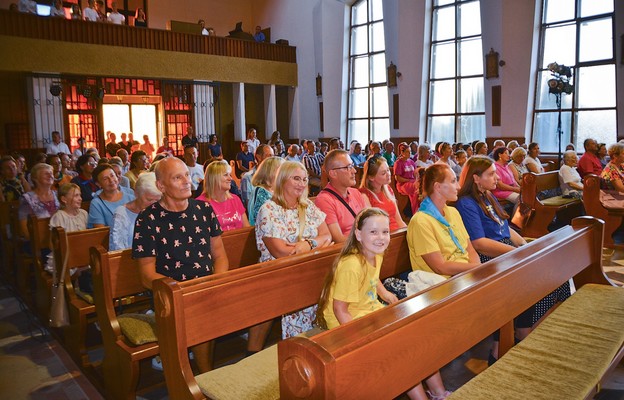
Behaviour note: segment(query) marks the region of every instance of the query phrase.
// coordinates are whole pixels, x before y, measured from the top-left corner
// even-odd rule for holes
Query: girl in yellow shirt
[[[318,305],[316,323],[322,327],[331,329],[345,323],[368,314],[383,307],[379,301],[378,296],[389,304],[399,301],[396,296],[384,288],[379,279],[380,270],[384,253],[388,247],[390,240],[389,218],[386,212],[377,208],[365,208],[356,217],[355,222],[340,254],[332,269],[326,278]],[[451,393],[445,390],[439,371],[425,380],[430,390],[429,394],[433,400],[443,400]],[[422,384],[419,384],[406,393],[411,399],[428,400]]]

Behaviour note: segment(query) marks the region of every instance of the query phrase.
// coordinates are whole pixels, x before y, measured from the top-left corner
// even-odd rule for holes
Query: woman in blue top
[[[273,187],[276,175],[279,168],[285,160],[280,157],[274,156],[263,160],[253,176],[251,182],[253,186],[251,191],[249,200],[247,205],[248,217],[251,227],[255,225],[255,219],[262,205],[273,197]]]
[[[466,162],[460,178],[460,189],[456,206],[464,222],[472,244],[479,255],[481,262],[486,262],[527,243],[518,233],[510,229],[507,221],[509,217],[490,191],[495,190],[497,181],[496,166],[493,160],[486,156],[475,155]],[[515,319],[516,335],[516,340],[520,340],[527,336],[537,321],[557,302],[565,300],[570,294],[570,286],[566,283],[521,314]],[[489,363],[495,362],[498,356],[498,336],[494,334],[495,342],[490,356]]]
[[[357,141],[355,141],[355,140],[351,142],[349,155],[352,161],[355,166],[362,166],[366,161],[366,157],[362,152],[362,148],[361,144]]]
[[[88,220],[88,228],[95,228],[107,226],[111,226],[115,210],[119,207],[135,199],[134,190],[119,186],[119,182],[115,172],[109,164],[100,164],[93,172],[93,179],[102,190],[98,191],[93,197],[90,204]]]

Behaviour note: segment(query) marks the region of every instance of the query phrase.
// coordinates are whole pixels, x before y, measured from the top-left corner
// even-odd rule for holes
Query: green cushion
[[[556,197],[551,197],[543,200],[541,201],[543,205],[552,206],[560,206],[565,205],[570,203],[579,202],[580,200],[573,198],[565,198],[562,196],[554,196]]]
[[[212,399],[230,399],[234,400],[247,399],[263,400],[268,399],[279,399],[279,384],[277,350],[277,345],[273,345],[232,365],[225,366],[196,376],[196,380],[204,395]]]
[[[77,296],[82,299],[89,304],[93,305],[94,303],[94,299],[92,294],[89,294],[80,290],[77,285],[74,285],[74,290]]]
[[[448,399],[473,400],[499,400],[516,399],[521,400],[584,399],[586,395],[600,380],[624,341],[624,288],[604,285],[585,285],[559,307],[548,317],[524,340],[513,348],[493,365],[474,378],[451,395]]]
[[[157,341],[155,316],[152,313],[151,315],[130,313],[119,315],[117,318],[122,332],[128,341],[136,346]]]
[[[203,394],[210,399],[228,400],[251,399],[258,400],[279,399],[279,381],[278,368],[277,345],[273,345],[234,364],[222,367],[197,376],[195,378]],[[313,328],[312,330],[302,333],[301,336],[310,337],[322,332],[322,328]]]

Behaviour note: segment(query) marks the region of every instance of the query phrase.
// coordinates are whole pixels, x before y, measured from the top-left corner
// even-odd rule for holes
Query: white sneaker
[[[155,356],[157,357],[152,358],[152,363],[151,361],[152,367],[153,369],[159,371],[163,371],[162,361],[161,360],[160,356]]]

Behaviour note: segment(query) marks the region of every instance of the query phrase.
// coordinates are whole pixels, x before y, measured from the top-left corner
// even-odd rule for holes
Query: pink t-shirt
[[[230,198],[223,202],[218,202],[214,200],[208,201],[212,207],[221,227],[222,231],[225,231],[242,228],[243,226],[243,217],[245,214],[245,209],[240,198],[232,194]],[[203,192],[202,194],[196,198],[201,201],[207,201],[206,196]]]
[[[508,165],[501,166],[498,162],[496,165],[496,172],[498,176],[499,180],[505,184],[512,186],[518,186],[513,174]],[[509,191],[501,190],[497,188],[492,191],[495,197],[499,199],[506,199],[513,192]]]
[[[409,159],[404,160],[399,158],[394,165],[394,174],[402,177],[411,181],[415,180],[415,170],[417,169],[416,164],[413,160]]]
[[[347,235],[350,231],[355,219],[354,217],[341,201],[328,191],[322,190],[315,200],[315,205],[326,214],[326,222],[328,226],[334,223],[338,223],[343,235]],[[356,215],[366,206],[365,197],[356,188],[348,188],[348,193],[346,198],[344,198]],[[337,193],[339,192],[328,182],[326,188],[330,189]]]
[[[387,198],[383,190],[377,195],[370,190],[366,188],[359,188],[360,192],[367,196],[372,207],[376,207],[381,209],[387,212],[389,216],[389,223],[390,231],[394,231],[400,228],[396,219],[397,205],[395,198]],[[393,195],[392,189],[388,187],[389,192]]]

